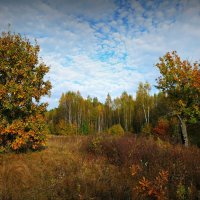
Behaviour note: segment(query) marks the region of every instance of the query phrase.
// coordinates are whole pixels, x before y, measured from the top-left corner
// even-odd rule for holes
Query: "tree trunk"
[[[148,112],[147,119],[149,125],[150,112],[150,109],[148,105]]]
[[[143,103],[143,109],[145,118],[145,122],[148,123],[147,118],[146,111]]]
[[[121,124],[120,119],[119,108],[118,111],[118,123]]]
[[[99,134],[101,130],[100,123],[100,114],[98,117],[98,132]]]
[[[184,120],[179,116],[181,115],[177,115],[178,118],[180,123],[181,135],[182,142],[187,148],[189,146],[189,142],[188,137],[186,124]]]
[[[69,112],[68,110],[69,114],[68,119],[69,120],[69,124],[71,124],[71,103],[69,103]]]

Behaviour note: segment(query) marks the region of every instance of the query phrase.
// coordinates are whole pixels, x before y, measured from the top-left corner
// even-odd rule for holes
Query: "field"
[[[174,146],[156,139],[133,136],[115,137],[107,136],[97,136],[50,136],[48,140],[48,148],[39,152],[30,152],[22,154],[9,153],[0,155],[0,200],[21,200],[36,199],[48,200],[53,199],[57,200],[62,199],[103,199],[107,200],[112,199],[174,199],[200,199],[200,150],[195,147],[186,148],[179,146]]]

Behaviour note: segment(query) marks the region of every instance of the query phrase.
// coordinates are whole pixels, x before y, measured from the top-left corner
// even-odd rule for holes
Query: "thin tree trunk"
[[[129,131],[131,131],[132,127],[131,123],[132,119],[131,121],[132,116],[131,113],[131,109],[128,111],[130,112],[129,115]]]
[[[119,108],[118,111],[118,123],[121,124],[120,119]]]
[[[184,120],[179,116],[181,115],[177,115],[178,119],[179,119],[181,131],[181,136],[182,142],[187,148],[189,146],[189,142],[188,137],[186,124]]]
[[[125,127],[125,131],[127,131],[127,113],[125,108],[124,111],[124,119]]]
[[[145,118],[145,122],[148,123],[147,118],[146,111],[144,107],[144,103],[143,105],[143,109]]]
[[[68,115],[69,119],[69,123],[71,124],[71,103],[69,103],[69,117]]]
[[[149,125],[150,112],[150,109],[148,105],[148,119],[147,120]]]
[[[98,117],[98,132],[99,134],[101,129],[100,124],[100,114]]]

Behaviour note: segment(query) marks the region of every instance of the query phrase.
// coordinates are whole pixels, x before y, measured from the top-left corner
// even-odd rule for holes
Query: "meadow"
[[[48,141],[48,145],[45,149],[38,152],[29,152],[20,154],[14,153],[0,154],[0,200],[16,200],[39,199],[46,200],[53,199],[57,200],[62,199],[128,199],[200,199],[200,150],[196,147],[192,147],[186,148],[179,145],[172,145],[166,142],[152,138],[139,137],[135,135],[117,136],[97,135],[93,136],[49,136]]]

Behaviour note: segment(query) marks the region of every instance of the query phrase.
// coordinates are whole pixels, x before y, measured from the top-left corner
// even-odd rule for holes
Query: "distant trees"
[[[31,45],[30,41],[18,34],[13,34],[9,33],[2,33],[0,40],[0,147],[0,151],[15,150],[37,149],[44,145],[45,139],[45,123],[43,115],[46,109],[47,104],[40,102],[41,97],[48,94],[51,87],[50,81],[44,81],[44,77],[49,69],[46,65],[38,60],[39,47],[37,44]]]
[[[162,108],[165,108],[165,100],[160,93],[153,96],[150,95],[150,87],[149,83],[140,83],[140,85],[137,92],[136,99],[124,92],[118,97],[112,100],[111,96],[108,94],[106,99],[104,103],[99,102],[97,98],[90,98],[84,99],[79,92],[72,92],[70,91],[62,95],[60,99],[58,108],[52,110],[47,113],[47,119],[50,129],[53,134],[88,134],[92,133],[108,131],[114,125],[118,124],[127,132],[141,132],[141,129],[145,126],[151,126],[150,124],[155,125],[157,121],[163,114]]]
[[[172,114],[175,115],[179,119],[181,130],[182,140],[186,147],[188,144],[187,123],[195,123],[200,120],[200,66],[197,62],[193,64],[186,60],[181,60],[175,51],[171,53],[166,53],[164,57],[160,58],[160,62],[156,64],[156,65],[160,71],[161,75],[157,80],[158,86],[156,86],[164,92],[170,100],[171,104],[170,103]]]
[[[47,115],[48,123],[50,127],[51,132],[58,134],[62,134],[60,129],[65,130],[63,134],[70,134],[70,132],[77,134],[88,134],[95,131],[95,132],[99,132],[103,130],[104,120],[104,108],[97,98],[90,99],[92,98],[88,97],[87,99],[85,99],[81,96],[79,92],[72,92],[70,91],[62,95],[60,100],[58,108],[48,112]],[[62,126],[59,126],[60,121],[63,121]],[[69,131],[69,129],[72,129],[72,131]]]

